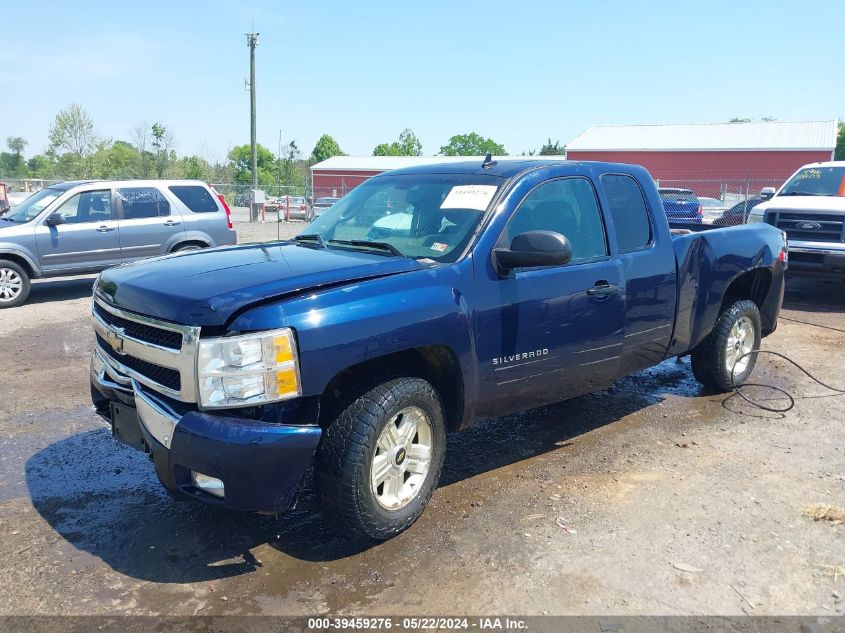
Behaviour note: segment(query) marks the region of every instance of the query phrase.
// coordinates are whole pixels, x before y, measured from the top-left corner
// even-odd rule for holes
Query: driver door
[[[36,242],[44,273],[57,273],[82,272],[101,269],[121,263],[118,223],[115,216],[111,188],[79,192],[72,196],[60,205],[53,213],[60,213],[66,222],[55,226],[47,226],[43,218],[36,229]]]

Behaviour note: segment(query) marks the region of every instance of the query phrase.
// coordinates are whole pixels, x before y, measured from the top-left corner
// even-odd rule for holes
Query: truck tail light
[[[702,206],[700,204],[697,209],[697,214],[698,216],[702,216],[703,214]]]

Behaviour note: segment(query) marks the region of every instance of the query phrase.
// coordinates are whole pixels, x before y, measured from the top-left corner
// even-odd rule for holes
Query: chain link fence
[[[6,183],[8,193],[33,193],[40,190],[45,187],[64,181],[60,179],[21,178],[6,178],[0,177],[0,181]]]
[[[704,222],[713,222],[727,213],[740,214],[743,222],[750,209],[766,197],[760,193],[767,188],[777,189],[782,183],[782,177],[760,178],[709,178],[680,177],[655,180],[660,189],[679,189],[692,191],[700,199]],[[285,196],[304,197],[310,207],[317,198],[341,198],[368,178],[360,176],[355,176],[338,184],[313,188],[309,185],[286,185],[274,184],[258,185],[268,198],[267,208],[275,211],[279,203]],[[251,183],[214,182],[210,184],[225,198],[230,207],[250,207]],[[23,178],[0,178],[6,184],[8,193],[24,192],[30,193],[62,181],[55,179]],[[257,219],[257,208],[253,215],[253,220]]]
[[[693,178],[661,179],[654,180],[659,189],[678,189],[692,191],[698,198],[701,204],[704,223],[710,223],[723,219],[725,223],[734,224],[744,223],[750,210],[766,198],[771,189],[777,190],[784,182],[780,176],[770,178],[731,178],[697,179]]]

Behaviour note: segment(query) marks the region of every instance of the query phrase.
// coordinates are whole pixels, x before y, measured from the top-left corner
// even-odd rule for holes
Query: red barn
[[[341,197],[369,178],[385,171],[416,165],[433,163],[445,157],[373,156],[358,157],[354,156],[335,156],[312,166],[311,170],[313,193],[314,198],[321,197]]]
[[[311,166],[313,197],[341,197],[370,177],[389,170],[420,165],[477,160],[480,166],[485,157],[460,156],[456,157],[446,156],[336,156]],[[500,160],[523,158],[521,157],[495,157]],[[561,159],[564,157],[535,157],[545,159]]]
[[[740,123],[592,126],[566,146],[568,160],[593,160],[641,164],[647,168],[656,180],[678,182],[707,181],[751,181],[756,184],[767,182],[779,185],[801,166],[812,162],[832,160],[837,139],[837,120],[798,122],[775,121]]]

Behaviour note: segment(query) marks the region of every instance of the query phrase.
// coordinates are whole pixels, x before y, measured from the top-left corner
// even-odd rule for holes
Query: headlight
[[[258,405],[300,396],[300,383],[295,340],[289,327],[277,330],[238,336],[204,339],[199,340],[198,355],[198,374],[200,407],[205,408],[221,408]]]
[[[761,214],[755,214],[751,213],[748,217],[747,222],[749,224],[754,223],[758,223],[763,221],[763,215]]]

